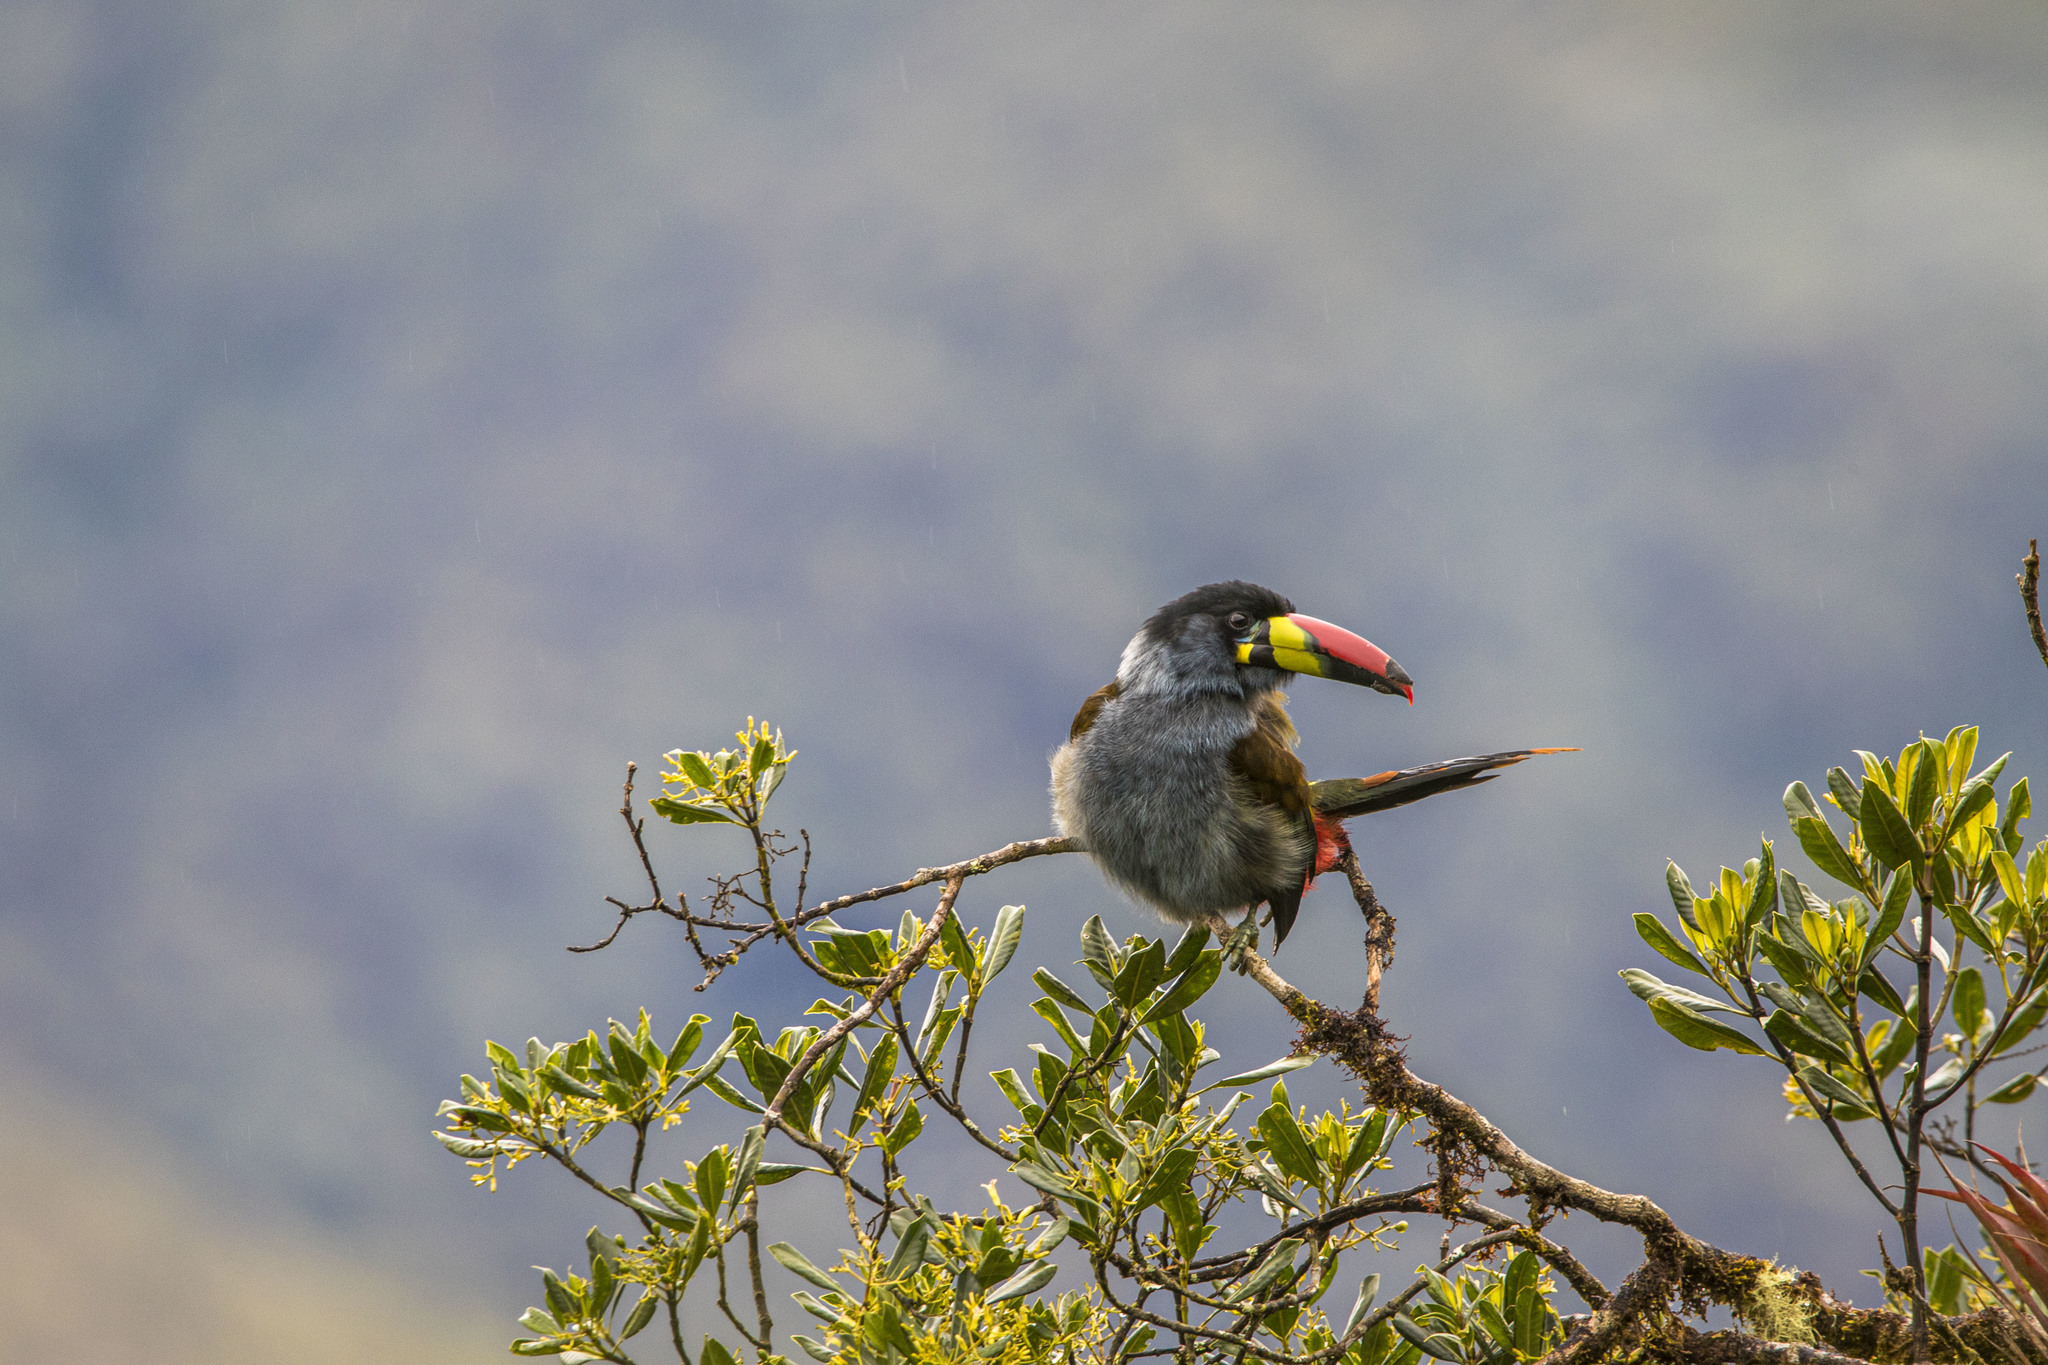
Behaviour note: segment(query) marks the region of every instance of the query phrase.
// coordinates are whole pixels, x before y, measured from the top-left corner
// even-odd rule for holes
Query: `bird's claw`
[[[1258,910],[1254,909],[1246,914],[1221,945],[1224,960],[1236,973],[1243,975],[1249,970],[1250,956],[1257,951],[1259,936]]]

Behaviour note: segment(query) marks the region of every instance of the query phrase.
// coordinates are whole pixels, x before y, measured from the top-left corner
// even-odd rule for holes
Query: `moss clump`
[[[1770,1341],[1807,1345],[1814,1344],[1813,1319],[1815,1308],[1810,1296],[1799,1291],[1796,1274],[1767,1261],[1756,1263],[1757,1268],[1730,1305],[1735,1315],[1754,1335]]]

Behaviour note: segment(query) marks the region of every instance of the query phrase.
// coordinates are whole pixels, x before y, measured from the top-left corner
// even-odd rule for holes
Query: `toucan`
[[[1269,904],[1277,949],[1295,923],[1302,896],[1317,875],[1334,867],[1349,847],[1343,821],[1493,779],[1496,770],[1557,749],[1529,749],[1463,758],[1359,778],[1310,782],[1294,750],[1298,735],[1286,712],[1283,691],[1291,673],[1330,678],[1413,700],[1413,678],[1384,651],[1348,630],[1294,611],[1291,601],[1268,588],[1237,580],[1203,586],[1165,605],[1146,621],[1124,650],[1115,678],[1085,700],[1051,762],[1054,820],[1060,832],[1077,840],[1112,883],[1175,922],[1208,922],[1224,911],[1247,910],[1243,926],[1256,935],[1255,911]]]

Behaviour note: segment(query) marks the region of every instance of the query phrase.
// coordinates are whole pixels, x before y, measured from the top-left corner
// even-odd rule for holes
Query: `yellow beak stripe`
[[[1322,656],[1302,650],[1275,647],[1272,651],[1274,664],[1284,670],[1316,676],[1323,676]]]
[[[1263,628],[1254,639],[1236,645],[1236,659],[1241,664],[1258,664],[1312,676],[1326,676],[1315,639],[1287,616],[1276,616],[1263,621]]]
[[[1317,648],[1317,641],[1288,616],[1283,615],[1267,618],[1265,622],[1267,639],[1277,652],[1284,650],[1292,652],[1309,651]]]

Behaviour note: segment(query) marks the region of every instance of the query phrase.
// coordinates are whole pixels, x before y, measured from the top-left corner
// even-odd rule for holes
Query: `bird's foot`
[[[1257,952],[1260,930],[1257,908],[1253,907],[1220,945],[1224,962],[1240,975],[1246,974],[1250,965],[1250,955]]]

